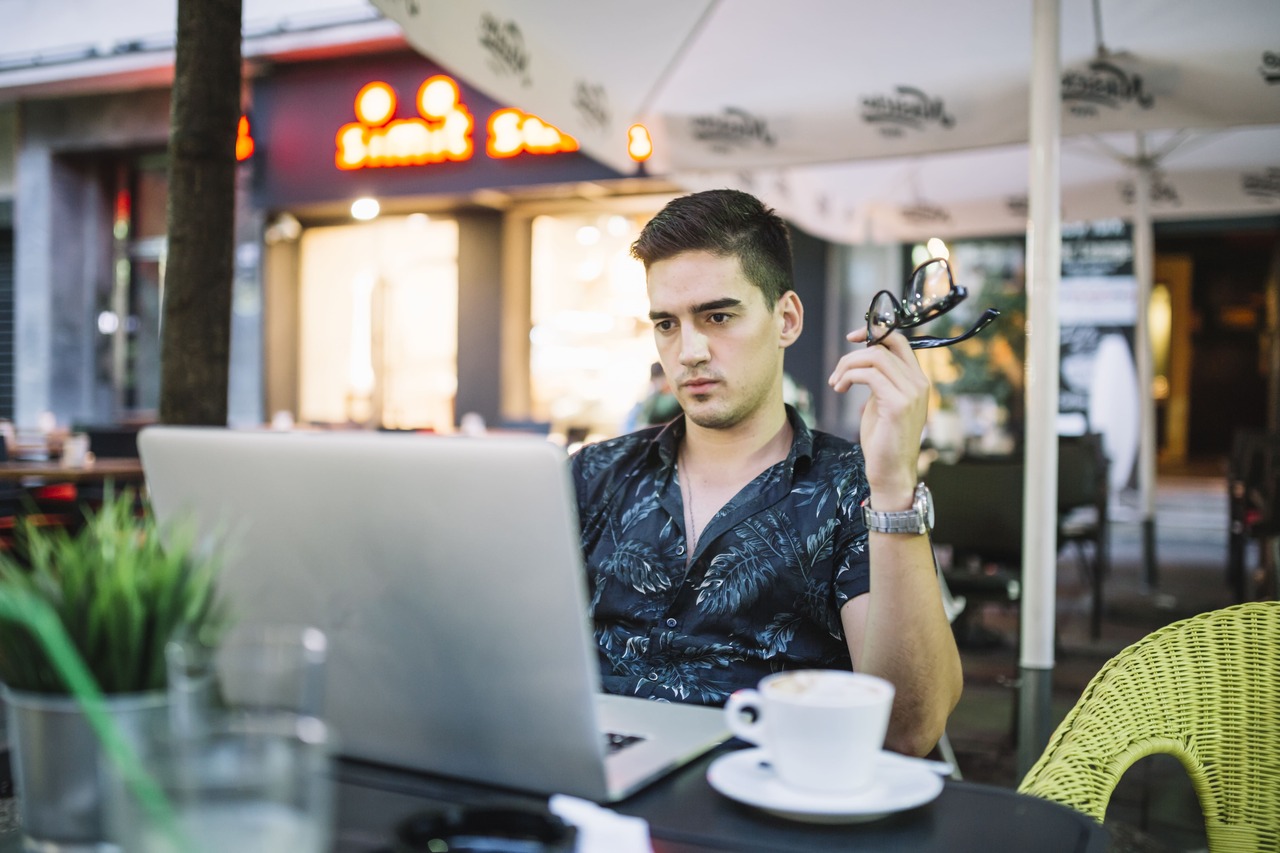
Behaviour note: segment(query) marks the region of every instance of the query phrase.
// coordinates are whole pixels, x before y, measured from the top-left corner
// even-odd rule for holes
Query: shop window
[[[592,214],[536,216],[532,228],[531,335],[531,387],[533,418],[551,422],[555,431],[570,435],[609,436],[624,430],[629,413],[647,389],[651,366],[656,360],[643,265],[631,257],[628,250],[651,215]]]
[[[299,415],[305,422],[346,423],[400,429],[451,430],[455,421],[454,408],[457,380],[458,223],[419,215],[380,218],[368,223],[307,229],[301,237]]]

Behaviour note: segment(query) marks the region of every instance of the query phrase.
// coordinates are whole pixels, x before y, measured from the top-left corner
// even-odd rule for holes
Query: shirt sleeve
[[[837,607],[841,607],[850,600],[868,592],[870,588],[870,568],[868,534],[862,514],[861,507],[867,492],[860,453],[854,453],[851,465],[845,469],[840,489],[841,495],[838,506],[839,529],[835,545],[835,571],[834,590]]]

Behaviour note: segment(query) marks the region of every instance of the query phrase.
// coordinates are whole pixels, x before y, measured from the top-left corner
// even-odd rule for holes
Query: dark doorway
[[[1263,428],[1267,422],[1269,342],[1266,290],[1275,252],[1280,251],[1280,220],[1215,223],[1171,223],[1156,226],[1155,247],[1157,255],[1182,255],[1190,258],[1192,266],[1190,337],[1191,353],[1186,435],[1187,462],[1195,466],[1226,459],[1234,430],[1244,427]]]

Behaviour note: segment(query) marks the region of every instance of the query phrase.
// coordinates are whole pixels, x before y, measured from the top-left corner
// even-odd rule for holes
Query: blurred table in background
[[[136,458],[98,458],[78,466],[64,465],[58,460],[10,460],[0,461],[0,482],[25,482],[29,480],[38,480],[45,484],[54,483],[84,483],[112,481],[120,483],[135,483],[143,481],[144,474],[140,460]]]

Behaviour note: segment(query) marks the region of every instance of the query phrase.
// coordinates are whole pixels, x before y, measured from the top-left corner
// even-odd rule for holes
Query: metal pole
[[[1056,560],[1059,355],[1058,297],[1061,274],[1061,246],[1059,145],[1061,98],[1060,81],[1059,0],[1036,0],[1033,9],[1033,35],[1030,110],[1030,163],[1027,282],[1028,305],[1026,382],[1027,414],[1024,475],[1023,594],[1021,605],[1020,682],[1017,768],[1020,779],[1039,756],[1050,736],[1051,714],[1050,700],[1054,658]]]
[[[1135,358],[1138,377],[1139,426],[1138,483],[1142,533],[1144,579],[1148,589],[1155,589],[1158,582],[1155,551],[1155,479],[1157,442],[1155,404],[1153,391],[1154,369],[1150,330],[1150,305],[1153,282],[1154,251],[1150,203],[1151,177],[1155,162],[1147,154],[1144,133],[1138,132],[1137,137],[1137,156],[1135,164],[1135,186],[1136,194],[1133,218],[1134,271],[1137,288],[1137,313],[1135,329]]]

